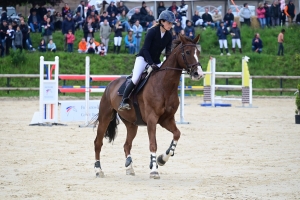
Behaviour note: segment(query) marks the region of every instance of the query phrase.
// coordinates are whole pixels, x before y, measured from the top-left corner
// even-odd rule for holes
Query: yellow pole
[[[248,66],[246,61],[244,60],[243,59],[244,65],[243,64],[244,68],[243,73],[244,73],[243,76],[243,87],[249,87],[250,75]]]
[[[209,72],[209,74],[206,74],[204,80],[204,86],[210,86],[211,84],[211,73],[210,75],[211,69],[211,60],[209,60],[207,68],[207,72]]]

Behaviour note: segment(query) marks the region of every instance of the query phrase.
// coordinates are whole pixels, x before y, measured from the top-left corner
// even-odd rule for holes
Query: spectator
[[[90,39],[87,46],[87,53],[90,54],[95,54],[96,50],[95,52],[96,45],[95,47],[94,39],[92,38],[91,38]]]
[[[78,46],[78,53],[86,53],[87,51],[87,43],[84,37],[83,37],[79,43]]]
[[[257,52],[260,54],[262,52],[263,44],[261,38],[260,40],[260,36],[259,33],[256,33],[252,41],[252,51]]]
[[[23,48],[23,46],[22,48],[23,36],[19,26],[17,26],[14,38],[14,44],[17,49],[20,49],[21,53]]]
[[[296,18],[296,22],[299,26],[300,24],[300,12],[299,14],[297,14]]]
[[[36,32],[38,29],[40,32],[40,27],[41,19],[38,15],[37,16],[35,10],[34,12],[33,10],[32,15],[29,16],[28,23],[31,28],[32,32]]]
[[[122,37],[122,29],[123,29],[120,21],[117,21],[116,25],[115,26],[114,44],[114,53],[116,53],[116,48],[117,50],[117,54],[119,54],[121,45]]]
[[[208,12],[208,7],[207,9],[206,7],[205,12],[202,16],[203,21],[203,25],[204,27],[211,26],[211,28],[214,28],[215,27],[215,23],[214,25],[212,17]]]
[[[269,27],[271,26],[270,9],[270,8],[267,2],[265,2],[264,5],[265,12],[265,16],[266,26]]]
[[[237,26],[237,23],[235,22],[233,22],[232,27],[230,31],[230,33],[232,37],[232,50],[234,54],[235,52],[235,47],[236,43],[239,49],[240,53],[242,53],[241,44],[241,35],[240,30]]]
[[[118,8],[117,6],[118,14],[120,14],[120,16],[123,12],[124,10],[125,12],[125,16],[129,11],[129,9],[125,6],[123,1],[120,1]]]
[[[295,16],[296,12],[295,10],[295,6],[293,2],[293,0],[289,0],[289,2],[285,7],[284,12],[285,14],[288,18],[289,25],[291,25]]]
[[[136,21],[137,20],[141,20],[141,16],[140,12],[138,8],[137,9],[136,7],[135,12],[131,17],[129,22],[131,22],[129,23],[133,25]]]
[[[143,30],[142,24],[141,26],[138,19],[133,26],[133,37],[135,37],[136,41],[136,47],[135,52],[139,52],[140,48],[141,39]]]
[[[100,25],[101,27],[105,19],[106,19],[108,23],[109,19],[109,17],[107,12],[105,10],[102,15],[100,17]]]
[[[28,31],[28,26],[25,22],[23,18],[20,18],[20,29],[22,33],[22,40],[23,38],[22,44],[23,48],[27,49],[26,48],[26,43]]]
[[[84,11],[85,13],[84,9],[85,5],[85,1],[80,1],[80,4],[78,5],[76,13],[78,13],[79,12],[81,17],[82,17],[83,20],[85,18],[85,14]]]
[[[94,29],[95,27],[95,31],[101,27],[99,25],[100,19],[101,18],[97,15],[96,15],[94,11],[91,11],[87,18],[85,19],[92,19],[93,27]]]
[[[26,42],[27,50],[28,48],[29,52],[32,52],[37,51],[33,48],[30,35],[30,27],[28,27],[28,30]]]
[[[73,35],[75,32],[75,24],[73,20],[72,19],[71,13],[70,15],[69,13],[64,21],[63,20],[62,27],[62,33],[64,36],[64,51],[66,51],[67,43],[67,36],[70,29],[72,32]]]
[[[95,33],[94,23],[92,22],[92,18],[87,18],[87,24],[86,22],[83,29],[84,35],[84,39],[85,37],[86,41],[90,41],[90,38],[94,38],[94,31]]]
[[[248,7],[248,3],[244,3],[244,7],[240,10],[239,16],[240,18],[240,22],[245,24],[249,26],[251,26],[251,12],[249,8]]]
[[[68,48],[68,52],[73,52],[73,44],[75,40],[75,38],[74,34],[73,34],[71,29],[70,29],[67,35],[67,40]]]
[[[190,38],[193,39],[194,39],[195,35],[195,31],[193,25],[192,27],[192,22],[189,20],[187,20],[187,25],[184,30],[185,30],[185,35]]]
[[[55,54],[56,50],[56,47],[55,42],[54,44],[52,39],[50,39],[48,45],[47,44],[48,51],[54,52]]]
[[[48,12],[44,5],[40,5],[38,9],[37,14],[40,18],[41,20],[45,14],[46,15],[47,15],[47,11]]]
[[[62,28],[62,24],[63,20],[62,16],[58,11],[56,14],[55,12],[54,23],[55,30],[61,30]]]
[[[199,11],[196,10],[194,16],[192,18],[193,23],[195,27],[198,26],[202,26],[203,22],[203,20],[199,15]]]
[[[181,22],[179,21],[177,21],[175,27],[174,25],[174,30],[177,36],[179,34],[182,29],[183,31],[182,25],[181,27]]]
[[[133,31],[134,30],[130,29],[129,28],[128,35],[125,36],[125,47],[129,49],[129,54],[133,54],[135,53],[136,43],[136,39],[133,35]]]
[[[182,36],[185,36],[185,30],[183,28],[180,32],[181,37]],[[178,37],[179,39],[179,34]]]
[[[176,7],[176,3],[174,0],[172,3],[172,6],[171,6],[167,9],[172,12],[175,10],[177,11],[178,9],[177,5]]]
[[[283,47],[284,37],[285,29],[282,29],[278,36],[278,54],[276,55],[280,56],[279,55],[283,56],[284,54],[284,45]]]
[[[98,48],[98,53],[100,56],[104,56],[108,53],[107,52],[105,45],[102,43],[100,43],[100,46]]]
[[[100,48],[100,43],[98,42],[94,39],[95,47],[95,54],[99,54],[98,50],[100,49],[99,46]]]
[[[118,20],[117,19],[114,12],[112,12],[110,17],[109,18],[108,22],[109,22],[110,27],[113,28]]]
[[[46,52],[46,47],[44,39],[43,38],[40,42],[39,47],[38,48],[40,52]]]
[[[10,24],[9,23],[8,28],[6,34],[6,55],[9,55],[9,49],[13,47],[14,47],[13,40],[14,42],[14,37],[15,33],[13,29],[12,30],[12,25]]]
[[[215,11],[215,13],[212,17],[212,20],[215,24],[217,28],[220,26],[220,22],[222,21],[222,17],[220,13],[219,15],[219,12],[217,8]],[[224,22],[224,25],[226,28],[225,24]]]
[[[256,10],[257,15],[257,19],[259,20],[261,28],[264,29],[265,23],[266,25],[265,12],[266,12],[264,8],[263,3],[259,3],[258,8]]]
[[[175,10],[173,10],[173,13],[175,17],[175,21],[178,22],[179,20],[181,24],[182,19],[181,15]]]
[[[5,49],[2,44],[2,42],[0,42],[0,53],[1,51],[0,57],[4,57],[4,53]],[[0,34],[0,41],[2,39]]]
[[[274,0],[273,3],[270,8],[270,15],[272,23],[273,28],[274,26],[278,26],[279,24],[280,19],[281,15],[281,12],[280,7],[278,3],[278,0]]]
[[[145,19],[146,23],[146,26],[143,28],[147,29],[151,28],[153,25],[153,21],[155,21],[155,19],[153,15],[153,13],[149,8],[148,11],[149,9],[149,14],[147,15]]]
[[[50,21],[53,25],[54,21],[54,17],[51,15],[51,11],[49,10],[46,15],[47,18],[50,18]]]
[[[126,12],[127,11],[123,10],[119,18],[119,22],[120,20],[123,28],[124,26],[125,30],[126,31],[127,31],[131,28],[129,22],[128,23],[128,18],[126,14]]]
[[[54,27],[52,23],[50,22],[50,18],[47,18],[47,19],[46,23],[42,24],[42,25],[44,29],[43,38],[45,40],[45,44],[46,43],[51,40],[53,39],[52,34],[53,30],[54,32]]]
[[[74,20],[75,24],[75,30],[78,29],[80,29],[81,31],[84,21],[84,20],[81,15],[80,12],[77,12],[76,15],[73,20]]]
[[[12,21],[12,24],[11,22],[13,30],[16,32],[16,31],[18,24],[16,21]]]
[[[94,5],[92,5],[89,10],[87,14],[87,16],[88,18],[90,14],[91,15],[92,12],[96,15],[98,16],[99,14]]]
[[[172,31],[172,41],[177,39],[178,37],[174,29]],[[181,26],[181,28],[182,28],[182,27]]]
[[[118,13],[117,7],[113,4],[116,2],[112,1],[111,1],[110,5],[107,7],[107,11],[109,16],[111,16],[112,13]]]
[[[285,1],[286,0],[280,0],[279,6],[280,6],[281,13],[279,25],[280,23],[282,27],[283,25],[284,27],[286,20],[286,15],[284,10],[286,6]]]
[[[36,4],[34,5],[33,3],[32,6],[30,10],[30,14],[31,16],[33,12],[37,12],[36,13],[38,12],[38,7],[37,9],[38,5]]]
[[[227,29],[224,25],[224,24],[223,20],[221,23],[220,21],[220,25],[217,30],[217,34],[219,41],[220,48],[221,54],[220,54],[222,57],[223,53],[223,47],[224,47],[226,52],[229,57],[230,55],[229,51],[228,53],[227,39],[227,35],[229,34]]]
[[[184,3],[186,2],[183,0],[181,0],[181,4],[178,8],[177,10],[182,18],[181,22],[183,30],[184,29],[185,29],[186,26],[187,16],[188,5]]]
[[[3,20],[2,23],[0,30],[0,34],[2,36],[0,36],[3,49],[4,48],[6,48],[6,43],[7,33],[6,35],[8,28],[7,21],[5,20]]]
[[[140,9],[140,13],[142,16],[140,17],[145,17],[148,13],[147,8],[146,10],[147,5],[146,7],[146,3],[144,0],[142,3],[142,7]]]
[[[100,28],[100,34],[101,42],[104,43],[104,44],[106,48],[107,51],[108,49],[109,39],[111,32],[111,28],[108,23],[106,19],[105,19],[103,24]]]
[[[226,11],[228,12],[224,15],[223,22],[224,20],[224,26],[227,27],[231,27],[233,22],[234,22],[234,14],[233,16],[232,11],[230,8]]]
[[[68,4],[66,3],[64,7],[62,7],[62,11],[61,11],[63,19],[65,19],[66,16],[70,14],[71,16],[71,10]]]
[[[159,14],[160,15],[162,11],[166,10],[166,6],[165,8],[164,3],[165,2],[161,1],[160,0],[159,5],[157,8],[157,18],[159,18]]]

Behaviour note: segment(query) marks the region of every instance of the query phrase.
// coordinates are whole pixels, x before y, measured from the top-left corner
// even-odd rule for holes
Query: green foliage
[[[296,99],[296,103],[295,101],[296,105],[296,114],[300,115],[300,84],[298,84],[297,88]]]
[[[17,67],[18,66],[26,64],[27,59],[27,55],[23,52],[22,53],[19,49],[16,51],[10,51],[11,62],[13,66]]]

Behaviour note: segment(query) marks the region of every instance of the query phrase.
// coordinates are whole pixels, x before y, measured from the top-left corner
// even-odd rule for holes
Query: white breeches
[[[148,63],[146,62],[145,61],[143,57],[139,56],[138,56],[135,61],[133,72],[132,81],[135,85],[137,84],[139,79],[140,79],[140,76],[145,69]],[[162,63],[156,65],[159,67],[160,67]]]
[[[226,50],[228,48],[227,44],[227,40],[226,39],[224,40],[219,40],[220,49],[221,48],[223,48],[223,45]]]
[[[186,24],[187,17],[186,16],[182,16],[181,25],[184,30],[186,26]]]
[[[232,39],[232,48],[235,48],[236,43],[239,49],[240,47],[241,49],[241,40],[239,39]]]
[[[114,37],[114,45],[117,46],[121,46],[122,37]]]

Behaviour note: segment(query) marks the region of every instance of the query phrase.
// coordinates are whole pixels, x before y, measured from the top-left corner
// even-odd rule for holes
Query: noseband
[[[181,54],[183,59],[186,66],[185,68],[187,72],[187,73],[191,75],[190,72],[191,74],[191,69],[195,66],[196,66],[200,65],[201,67],[201,65],[200,62],[195,63],[191,64],[188,64],[185,54],[184,49],[184,47],[188,46],[192,46],[197,48],[196,44],[181,44],[181,45],[180,49],[182,50]]]

